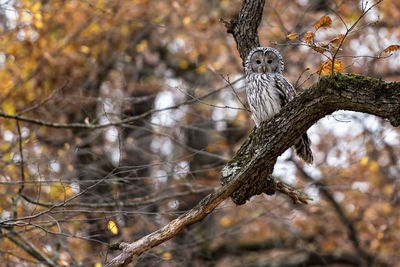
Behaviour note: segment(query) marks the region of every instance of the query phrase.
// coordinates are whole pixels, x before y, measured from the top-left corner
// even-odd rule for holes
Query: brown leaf
[[[304,41],[309,44],[313,44],[314,43],[312,38],[315,36],[315,33],[310,31],[308,32],[304,35]]]
[[[291,40],[297,38],[298,36],[298,34],[296,33],[292,33],[288,35],[287,34],[287,38]]]
[[[319,47],[327,49],[329,49],[329,44],[321,43],[317,43],[316,46]]]
[[[329,43],[337,47],[339,46],[342,41],[344,37],[344,34],[339,34],[338,37],[335,38],[330,41]]]
[[[317,30],[322,27],[325,28],[329,27],[331,25],[332,21],[330,17],[328,16],[323,16],[320,20],[315,26],[316,31]]]
[[[384,48],[384,52],[392,52],[400,49],[400,45],[392,45],[388,46],[385,50]]]
[[[314,46],[310,47],[315,51],[322,54],[326,51],[321,47],[315,46]]]

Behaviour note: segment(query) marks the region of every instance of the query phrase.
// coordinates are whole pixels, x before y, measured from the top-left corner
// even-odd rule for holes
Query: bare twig
[[[346,38],[352,31],[363,17],[373,8],[378,5],[383,1],[381,0],[380,0],[376,2],[367,9],[366,8],[368,1],[366,2],[366,6],[362,8],[362,13],[358,19],[354,22],[350,28],[345,27],[347,29],[337,48],[333,54],[332,57],[332,66],[331,73],[334,73],[335,60],[337,55],[341,48]]]
[[[8,239],[21,248],[33,257],[40,261],[48,266],[57,266],[57,264],[41,252],[28,240],[22,235],[16,231],[10,229],[10,233],[6,235]],[[14,236],[18,237],[20,239],[15,238]]]
[[[59,92],[66,88],[69,82],[69,80],[66,80],[62,86],[52,91],[51,94],[42,101],[36,104],[31,107],[29,107],[23,110],[18,112],[18,115],[22,115],[23,114],[34,110],[42,106],[48,102]]]
[[[170,110],[176,109],[182,106],[189,105],[194,103],[198,100],[201,100],[206,98],[217,93],[222,90],[228,88],[229,85],[226,85],[195,99],[188,100],[178,104],[168,107],[161,109],[152,109],[145,112],[139,115],[135,116],[128,117],[125,119],[116,122],[112,122],[103,124],[97,124],[75,123],[70,123],[66,124],[49,122],[31,118],[24,117],[17,115],[13,115],[2,112],[0,112],[0,117],[8,118],[25,122],[53,128],[70,129],[96,129],[105,128],[113,126],[120,126],[124,124],[128,124],[138,120],[143,119],[153,114],[165,111]],[[240,80],[239,79],[231,83],[234,84]]]

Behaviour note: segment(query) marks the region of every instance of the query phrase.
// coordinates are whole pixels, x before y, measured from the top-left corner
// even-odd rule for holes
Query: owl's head
[[[276,73],[283,74],[284,66],[283,59],[279,52],[275,49],[270,47],[255,47],[249,54],[245,63],[245,70],[247,74],[254,73]]]

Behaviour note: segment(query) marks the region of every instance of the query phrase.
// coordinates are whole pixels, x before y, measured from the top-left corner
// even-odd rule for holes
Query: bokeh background
[[[219,185],[219,171],[241,145],[254,125],[247,110],[242,65],[234,40],[219,20],[234,18],[243,3],[238,0],[166,0],[162,1],[148,0],[1,0],[0,8],[0,255],[3,266],[36,266],[39,262],[55,266],[102,266],[118,252],[108,250],[109,245],[123,241],[133,241],[161,227],[195,205],[206,195]],[[246,205],[237,207],[228,199],[203,221],[189,227],[173,239],[143,254],[134,264],[141,266],[359,266],[366,263],[372,266],[399,266],[400,234],[399,180],[400,131],[377,117],[360,113],[339,111],[322,119],[308,131],[314,155],[314,165],[306,165],[289,150],[278,159],[273,175],[307,193],[312,199],[308,205],[294,205],[283,195],[253,197]],[[318,80],[317,70],[327,58],[311,48],[303,40],[305,33],[312,30],[322,16],[331,16],[332,26],[316,31],[315,43],[323,44],[346,32],[345,22],[349,28],[374,1],[271,0],[266,2],[259,32],[261,45],[276,47],[285,58],[285,74],[300,93]],[[389,81],[400,81],[400,52],[384,53],[386,46],[400,44],[400,0],[382,2],[367,13],[346,38],[337,56],[344,67],[343,72],[363,74]],[[7,118],[7,114],[35,120],[30,122]],[[299,37],[288,39],[290,33],[297,33]]]

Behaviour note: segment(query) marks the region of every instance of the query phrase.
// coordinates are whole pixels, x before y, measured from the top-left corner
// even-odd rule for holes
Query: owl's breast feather
[[[257,127],[259,126],[261,122],[269,119],[277,113],[278,113],[281,108],[281,101],[278,90],[275,85],[273,77],[267,74],[260,74],[256,73],[246,75],[246,91],[248,102],[252,115]]]

